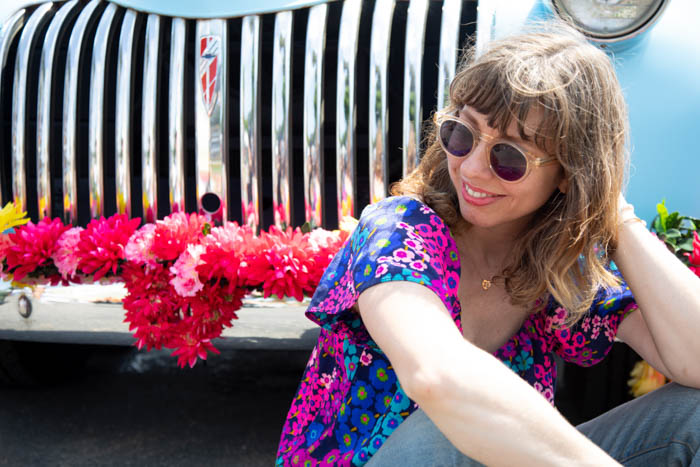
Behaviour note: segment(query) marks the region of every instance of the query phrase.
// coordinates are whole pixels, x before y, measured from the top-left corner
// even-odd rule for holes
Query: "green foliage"
[[[657,215],[654,219],[651,226],[651,231],[655,233],[677,257],[687,265],[689,264],[687,254],[693,251],[693,232],[700,228],[700,219],[682,215],[677,212],[669,212],[665,204],[665,199],[657,205]]]

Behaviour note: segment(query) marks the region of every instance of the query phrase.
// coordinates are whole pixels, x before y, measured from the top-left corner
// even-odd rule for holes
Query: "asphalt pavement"
[[[83,346],[91,355],[84,367],[60,380],[28,388],[0,388],[0,465],[21,466],[220,466],[269,466],[273,464],[281,428],[308,356],[309,350],[288,350],[223,349],[221,355],[215,355],[191,369],[180,369],[167,351],[139,352],[129,347]]]

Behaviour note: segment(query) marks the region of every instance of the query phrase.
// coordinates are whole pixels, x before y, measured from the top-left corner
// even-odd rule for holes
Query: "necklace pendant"
[[[491,286],[492,285],[491,281],[487,279],[483,279],[481,284],[482,288],[484,291],[488,290]]]

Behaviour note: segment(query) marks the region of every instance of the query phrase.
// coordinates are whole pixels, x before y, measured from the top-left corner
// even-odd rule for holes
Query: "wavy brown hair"
[[[609,58],[571,27],[561,24],[539,25],[536,31],[491,42],[483,53],[476,57],[473,46],[464,53],[459,70],[450,86],[450,108],[456,111],[466,105],[488,116],[488,124],[504,133],[514,119],[521,137],[534,143],[559,160],[569,184],[565,194],[557,190],[536,213],[526,230],[519,238],[501,274],[505,279],[505,287],[513,304],[531,307],[539,299],[546,299],[548,293],[569,312],[566,325],[574,324],[590,307],[600,287],[613,288],[620,283],[606,267],[609,254],[615,249],[618,222],[617,205],[624,181],[628,160],[626,141],[628,128],[626,107],[620,86]],[[457,196],[449,175],[446,157],[437,139],[435,124],[429,123],[427,149],[418,167],[411,173],[392,187],[391,194],[410,194],[419,196],[438,213],[455,234],[469,226],[460,214]],[[539,109],[543,116],[533,138],[525,134],[523,123],[532,109]]]

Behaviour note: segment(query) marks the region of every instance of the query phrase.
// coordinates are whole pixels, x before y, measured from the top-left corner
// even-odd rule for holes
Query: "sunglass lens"
[[[491,166],[496,174],[505,181],[514,181],[518,180],[524,176],[527,169],[527,160],[524,154],[512,145],[502,143],[498,143],[493,146],[490,153],[490,160]]]
[[[472,150],[474,139],[472,132],[461,123],[451,120],[446,120],[441,124],[439,133],[444,148],[452,155],[458,157],[462,157],[468,155]]]

